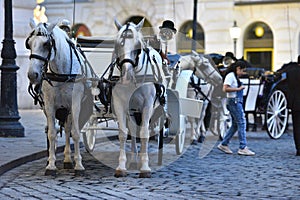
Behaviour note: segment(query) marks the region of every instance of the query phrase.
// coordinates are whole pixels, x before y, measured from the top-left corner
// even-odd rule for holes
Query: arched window
[[[262,22],[257,22],[253,23],[247,28],[245,32],[244,43],[244,58],[250,62],[254,67],[263,68],[267,70],[273,71],[273,35],[272,31],[268,25],[266,23]]]
[[[178,33],[177,34],[177,45],[178,53],[190,53],[192,49],[193,28],[193,21],[188,21],[181,26]],[[201,25],[197,23],[196,30],[196,51],[199,53],[204,53],[205,49],[205,38],[203,29]]]
[[[79,23],[80,24],[75,24],[71,29],[72,35],[75,39],[76,38],[79,36],[91,36],[91,33],[89,29],[85,24]]]

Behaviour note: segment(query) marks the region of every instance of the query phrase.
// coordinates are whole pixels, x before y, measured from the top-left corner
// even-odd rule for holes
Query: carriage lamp
[[[241,33],[241,29],[237,26],[237,22],[235,20],[232,28],[231,26],[230,30],[229,28],[230,35],[233,40],[234,44],[234,54],[236,57],[236,45],[237,41],[239,38]]]

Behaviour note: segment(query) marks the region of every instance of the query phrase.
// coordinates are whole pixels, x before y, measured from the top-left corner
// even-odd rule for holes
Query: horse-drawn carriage
[[[286,80],[286,72],[281,69],[271,74],[266,74],[262,69],[248,68],[248,77],[243,79],[245,85],[248,86],[245,91],[246,100],[245,105],[246,105],[245,109],[246,113],[252,113],[254,116],[254,131],[259,120],[258,115],[263,115],[264,119],[263,124],[263,128],[267,130],[268,135],[273,139],[279,139],[286,130],[288,123],[289,111],[287,107],[287,96],[288,90]]]
[[[125,149],[127,136],[130,132],[132,139],[133,153],[137,154],[136,137],[140,137],[141,145],[139,154],[141,163],[140,172],[140,177],[149,177],[151,173],[148,155],[149,129],[159,129],[159,140],[158,163],[162,163],[163,136],[167,129],[167,135],[175,137],[176,154],[181,154],[184,148],[187,118],[203,118],[203,112],[208,107],[205,101],[209,101],[212,105],[210,129],[213,134],[225,134],[229,116],[224,109],[224,97],[221,93],[222,83],[222,77],[216,68],[212,59],[208,56],[195,53],[187,56],[181,56],[174,68],[170,68],[171,76],[162,70],[164,66],[161,55],[144,41],[141,31],[143,20],[138,24],[128,23],[122,26],[116,19],[115,23],[119,31],[117,37],[113,40],[100,39],[96,40],[84,39],[78,39],[78,43],[82,48],[77,48],[75,43],[60,29],[54,24],[40,24],[33,26],[34,30],[26,40],[26,47],[31,50],[31,60],[28,75],[31,83],[29,88],[32,95],[41,105],[47,117],[47,121],[49,145],[49,156],[46,174],[52,174],[56,172],[55,159],[55,140],[57,135],[55,127],[55,119],[59,120],[66,133],[65,166],[71,167],[72,163],[70,145],[71,131],[75,150],[74,158],[76,162],[75,172],[81,174],[84,170],[81,161],[79,145],[80,130],[83,134],[83,139],[86,149],[91,152],[95,145],[96,137],[95,130],[99,129],[98,124],[112,119],[118,121],[119,140],[120,144],[119,165],[116,170],[116,177],[123,176],[126,172],[126,153]],[[277,100],[281,93],[277,90],[269,97],[266,117],[268,126],[275,130],[275,138],[279,128],[273,128],[275,122],[270,114],[269,110],[274,109],[276,120],[283,118],[282,110],[275,110],[283,104]],[[202,98],[198,99],[188,94],[190,81],[193,74],[200,79],[204,80],[209,86],[206,95],[199,88],[195,88]],[[197,129],[203,126],[203,119],[200,120]],[[248,87],[252,89],[252,83]]]
[[[140,171],[140,177],[149,177],[151,170],[148,165],[149,160],[148,155],[149,127],[158,126],[159,133],[159,148],[162,148],[162,138],[166,129],[169,136],[175,137],[176,154],[181,154],[184,146],[186,127],[186,117],[198,118],[202,109],[203,101],[192,98],[188,98],[187,93],[190,78],[193,72],[203,75],[207,81],[216,81],[221,83],[222,79],[220,75],[216,70],[212,61],[200,55],[191,56],[185,61],[187,64],[186,69],[177,74],[176,80],[171,79],[162,69],[162,56],[144,41],[140,30],[144,22],[137,24],[128,23],[123,26],[116,21],[119,32],[112,49],[109,41],[103,40],[100,46],[101,50],[106,49],[105,53],[113,55],[108,68],[97,69],[95,73],[93,68],[97,66],[104,66],[102,58],[95,47],[91,52],[86,48],[83,53],[69,37],[54,24],[32,24],[33,30],[26,42],[26,47],[31,50],[30,59],[30,67],[27,73],[31,83],[29,89],[32,95],[41,105],[47,117],[47,128],[49,143],[49,156],[46,174],[56,173],[55,141],[57,135],[55,127],[55,119],[58,119],[66,134],[65,161],[65,166],[71,166],[70,136],[73,138],[75,151],[74,158],[76,162],[75,172],[81,174],[84,170],[81,161],[79,146],[79,131],[82,130],[84,142],[88,151],[92,151],[95,144],[95,125],[108,119],[118,120],[118,126],[120,145],[119,165],[116,170],[116,176],[123,176],[126,171],[126,159],[125,144],[129,128],[134,146],[136,144],[134,139],[139,133],[141,148],[139,153],[141,166]],[[159,151],[159,162],[162,162],[162,151]],[[94,45],[95,41],[84,40],[90,45]],[[89,59],[94,60],[97,64],[90,64]],[[119,71],[119,75],[114,75],[115,71]],[[93,100],[92,95],[98,96]],[[84,112],[84,119],[80,119]],[[137,148],[132,149],[137,153]],[[100,94],[96,93],[100,90]]]

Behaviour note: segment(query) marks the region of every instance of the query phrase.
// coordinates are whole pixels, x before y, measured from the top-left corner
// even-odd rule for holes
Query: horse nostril
[[[28,78],[31,80],[36,80],[38,77],[38,73],[28,73]]]

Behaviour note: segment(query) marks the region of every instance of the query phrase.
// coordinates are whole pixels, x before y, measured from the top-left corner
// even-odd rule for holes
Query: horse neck
[[[53,59],[50,63],[50,70],[55,73],[60,74],[72,74],[73,69],[78,63],[77,58],[75,54],[73,48],[71,52],[70,47],[70,46],[67,41],[67,38],[64,37],[64,35],[58,35],[56,38],[54,35],[55,44],[56,48],[56,52]]]
[[[187,56],[182,56],[180,60],[180,66],[181,70],[194,70],[195,66],[195,63],[192,59],[190,55],[185,55]]]

